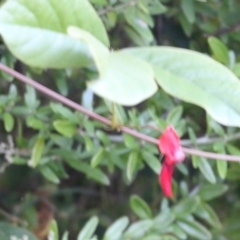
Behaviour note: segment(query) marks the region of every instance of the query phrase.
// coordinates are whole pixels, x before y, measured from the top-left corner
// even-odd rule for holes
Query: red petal
[[[168,164],[171,164],[184,161],[185,155],[181,147],[180,143],[180,139],[178,135],[172,126],[168,126],[164,133],[160,136],[159,141],[159,148],[162,154],[166,156],[167,157],[166,160]]]
[[[170,197],[171,198],[173,197],[172,188],[172,177],[174,169],[175,164],[170,165],[165,161],[164,161],[159,177],[159,182],[162,188],[163,192],[166,197]]]

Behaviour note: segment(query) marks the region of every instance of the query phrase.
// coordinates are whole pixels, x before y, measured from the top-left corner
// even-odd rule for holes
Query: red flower
[[[164,133],[160,136],[159,141],[159,149],[160,151],[164,156],[162,168],[159,177],[159,181],[162,188],[165,196],[168,197],[172,198],[173,197],[172,188],[172,175],[174,170],[175,164],[184,161],[185,157],[185,155],[181,147],[180,143],[180,139],[178,135],[172,126],[168,126]]]

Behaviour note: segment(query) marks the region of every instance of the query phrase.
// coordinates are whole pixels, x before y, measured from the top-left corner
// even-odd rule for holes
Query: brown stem
[[[90,117],[107,125],[112,125],[111,120],[108,119],[100,115],[86,109],[80,105],[51,90],[38,83],[31,79],[0,63],[0,70],[1,70],[8,74],[25,83],[26,84],[30,85],[33,87],[37,90],[58,101],[76,110],[81,112],[86,115]],[[197,149],[183,148],[184,152],[187,154],[191,155],[195,155],[212,159],[240,162],[240,156],[228,155],[224,154],[220,154],[198,150]],[[151,137],[130,128],[123,126],[119,127],[119,129],[123,132],[131,135],[135,137],[154,144],[158,145],[158,139]]]

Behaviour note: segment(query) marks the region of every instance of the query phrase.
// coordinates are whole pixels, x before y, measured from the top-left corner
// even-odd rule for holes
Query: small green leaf
[[[102,131],[98,130],[97,132],[96,130],[96,135],[99,140],[101,140],[101,141],[105,146],[109,146],[110,145],[110,141],[108,135],[106,134]]]
[[[18,92],[17,88],[15,84],[11,84],[9,90],[9,97],[12,99],[16,99],[18,94]]]
[[[194,1],[196,0],[181,0],[181,7],[183,11],[183,12],[187,19],[191,24],[195,22],[195,12]]]
[[[161,229],[165,229],[171,224],[172,224],[175,219],[175,217],[173,213],[165,208],[164,210],[166,211],[161,211],[159,215],[157,215],[154,219],[154,223],[153,225],[154,229],[158,229],[157,230]]]
[[[227,174],[227,165],[228,167],[227,161],[221,160],[217,160],[217,167],[219,175],[222,179],[225,179]]]
[[[210,224],[213,228],[220,230],[221,228],[221,223],[217,215],[211,207],[210,205],[203,202],[201,202],[197,207],[194,212],[198,217],[204,220]]]
[[[211,166],[206,158],[202,157],[200,157],[200,160],[198,164],[199,164],[199,168],[202,173],[207,180],[211,183],[216,183],[216,178],[213,171]]]
[[[180,120],[183,112],[183,108],[182,106],[178,106],[175,108],[168,114],[167,119],[167,123],[173,125],[173,126],[177,126],[177,124]]]
[[[89,177],[92,179],[96,180],[96,181],[101,183],[105,185],[109,185],[110,183],[109,179],[106,174],[104,174],[101,170],[96,168],[92,168],[87,164],[81,161],[74,160],[68,159],[67,162],[71,167],[79,171],[84,173]]]
[[[129,218],[124,216],[114,222],[107,230],[104,235],[104,236],[103,240],[120,240],[122,236],[124,229],[126,228],[129,223]]]
[[[55,240],[59,240],[59,236],[57,222],[54,220],[52,220],[49,225],[49,228],[48,239]]]
[[[43,152],[45,145],[45,143],[44,138],[40,137],[39,136],[36,140],[34,145],[33,148],[30,161],[29,162],[29,166],[33,167],[33,168],[37,166],[41,160]]]
[[[136,195],[132,195],[130,199],[130,204],[131,208],[133,211],[139,218],[144,219],[152,218],[152,214],[151,210],[148,205],[143,199]]]
[[[91,167],[95,168],[96,167],[98,166],[102,159],[104,155],[105,151],[105,150],[104,148],[100,148],[94,156],[92,157],[91,162]]]
[[[79,121],[77,117],[70,109],[66,107],[61,104],[55,103],[51,103],[50,106],[54,113],[60,114],[63,117],[67,119],[71,122],[75,123],[79,123],[77,122]]]
[[[227,165],[228,167],[227,161],[222,160],[218,160],[216,161],[217,165],[217,168],[219,175],[222,179],[225,179],[227,174]],[[217,152],[221,154],[226,154],[225,145],[225,143],[223,142],[218,142],[213,145],[213,149]]]
[[[212,236],[210,232],[201,224],[193,220],[182,220],[177,222],[178,226],[183,230],[190,236],[197,239],[202,240],[211,240],[212,238]]]
[[[30,109],[34,109],[38,107],[39,106],[39,102],[36,97],[36,92],[34,88],[30,86],[26,85],[26,93],[24,94],[24,98],[26,106],[30,108]]]
[[[77,131],[76,125],[71,122],[67,120],[57,120],[53,122],[53,125],[56,131],[57,131],[64,136],[67,137],[71,138],[72,137],[76,134],[76,129]]]
[[[13,157],[12,160],[13,158],[13,163],[17,165],[26,165],[28,161],[27,159],[19,157]]]
[[[62,240],[68,240],[69,233],[68,232],[64,232],[63,237],[62,235]]]
[[[218,38],[214,37],[209,37],[208,39],[208,43],[213,53],[213,57],[218,61],[226,65],[228,65],[230,60],[229,58],[228,49],[225,44],[222,43]]]
[[[126,231],[124,235],[126,239],[139,239],[152,227],[153,223],[151,220],[142,220],[137,222],[136,222],[130,225],[130,226]]]
[[[146,164],[158,175],[159,175],[161,168],[160,160],[153,154],[151,152],[147,151],[143,150],[145,151],[142,151],[143,158]]]
[[[138,159],[139,156],[137,152],[133,151],[135,152],[131,152],[129,155],[128,161],[127,164],[127,177],[130,182],[133,178],[134,173],[136,170]]]
[[[200,201],[199,197],[192,197],[184,199],[181,201],[175,206],[172,209],[173,212],[177,218],[182,218],[191,214],[196,208],[200,202]]]
[[[201,160],[199,156],[193,155],[191,156],[192,160],[192,163],[194,168],[198,168],[199,166],[199,164]]]
[[[11,132],[14,126],[14,119],[12,115],[10,113],[6,112],[3,114],[4,126],[4,127],[7,132]]]
[[[124,134],[123,137],[124,135],[124,142],[126,146],[127,147],[131,149],[135,149],[138,148],[138,145],[135,138],[132,136],[128,134]]]
[[[87,240],[91,238],[95,231],[97,227],[99,221],[97,217],[95,216],[93,217],[85,224],[83,228],[79,233],[77,239],[78,240]]]
[[[228,152],[232,155],[240,155],[240,149],[233,145],[228,143],[226,146]]]
[[[190,138],[190,139],[195,146],[197,142],[197,138],[195,134],[195,133],[191,127],[188,127],[188,134]],[[195,156],[194,154],[193,156]]]
[[[39,167],[39,169],[42,174],[45,178],[51,182],[56,183],[54,184],[59,184],[60,182],[60,180],[51,168],[45,165],[43,165]]]
[[[87,136],[83,136],[85,145],[86,146],[86,150],[89,152],[93,150],[94,149],[94,145],[92,139],[91,138]]]
[[[67,81],[66,76],[64,71],[56,71],[55,79],[57,87],[61,95],[66,96],[67,96],[69,91]]]
[[[225,193],[228,189],[228,186],[223,184],[218,184],[210,185],[212,184],[208,184],[201,187],[200,188],[198,194],[202,200],[208,201],[212,199],[220,196]]]
[[[46,129],[46,124],[40,120],[32,116],[29,116],[27,119],[27,126],[37,130],[42,130]]]

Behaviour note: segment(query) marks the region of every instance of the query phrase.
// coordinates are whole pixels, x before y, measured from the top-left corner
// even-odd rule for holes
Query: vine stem
[[[69,107],[81,112],[86,115],[98,121],[111,126],[112,122],[108,119],[96,113],[91,111],[76,103],[55,92],[51,90],[31,79],[12,69],[3,64],[0,63],[0,70],[12,76],[18,80],[22,82],[31,86],[37,90],[58,101],[68,106]],[[187,148],[183,148],[183,151],[187,154],[191,155],[195,155],[212,159],[219,160],[231,161],[240,162],[240,156],[231,155],[214,153],[210,152],[203,151],[196,149]],[[139,132],[135,130],[124,126],[120,126],[119,129],[123,132],[145,141],[153,144],[158,145],[158,139],[149,136]]]

